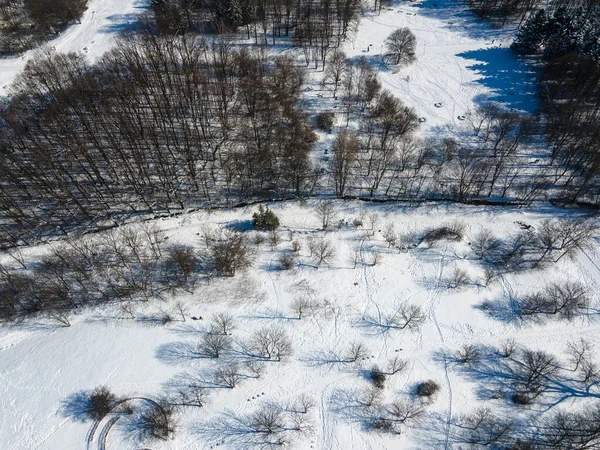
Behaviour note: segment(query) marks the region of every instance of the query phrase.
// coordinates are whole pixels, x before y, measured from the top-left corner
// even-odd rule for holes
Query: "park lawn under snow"
[[[116,307],[85,311],[75,316],[69,329],[36,320],[0,328],[0,449],[84,449],[90,425],[73,418],[75,395],[103,384],[119,395],[159,396],[167,383],[182,372],[209,370],[219,362],[188,357],[182,350],[196,345],[206,327],[205,321],[174,322],[162,327],[155,319],[167,311],[177,317],[173,304],[180,299],[187,307],[190,315],[208,317],[223,310],[234,314],[239,325],[234,337],[242,342],[258,328],[277,324],[293,338],[294,355],[283,363],[268,363],[266,373],[258,380],[246,380],[234,389],[215,389],[206,408],[185,410],[175,440],[151,444],[154,449],[209,449],[219,440],[205,432],[226,410],[241,418],[267,402],[285,403],[303,392],[315,398],[317,407],[313,412],[314,434],[298,441],[298,448],[339,449],[445,448],[447,420],[486,402],[476,402],[478,384],[467,380],[440,355],[468,343],[494,344],[511,337],[530,347],[560,353],[568,340],[584,337],[596,345],[600,340],[598,325],[585,321],[519,326],[490,319],[474,306],[484,300],[504,298],[511,293],[527,293],[551,280],[580,279],[598,293],[598,248],[545,270],[508,276],[488,289],[479,284],[484,272],[469,253],[468,238],[461,242],[418,247],[406,252],[387,250],[380,231],[366,244],[380,247],[384,257],[377,266],[363,265],[353,268],[350,256],[365,231],[348,226],[327,234],[339,251],[330,267],[313,268],[306,252],[306,238],[323,234],[312,204],[292,202],[271,207],[282,219],[283,227],[304,243],[302,264],[291,273],[275,270],[275,260],[290,244],[286,237],[273,251],[267,242],[261,245],[253,269],[232,279],[216,279],[209,286],[200,282],[192,293],[183,292],[139,306],[135,320],[124,319]],[[456,2],[448,0],[427,1],[420,3],[400,3],[378,15],[368,13],[362,20],[356,36],[343,47],[350,57],[365,56],[377,65],[383,85],[428,120],[423,127],[426,134],[444,133],[459,125],[458,116],[488,100],[503,101],[507,107],[528,113],[536,109],[534,72],[509,53],[510,34],[482,24]],[[429,426],[408,430],[400,437],[369,433],[341,405],[354,388],[361,390],[370,385],[361,371],[398,355],[409,362],[407,370],[387,380],[386,399],[411,398],[415,383],[432,378],[443,387],[434,403],[427,407]],[[349,202],[340,204],[339,218],[351,222],[362,210],[379,215],[378,230],[392,221],[399,233],[420,232],[433,225],[462,220],[467,224],[467,236],[485,225],[502,235],[519,230],[516,220],[534,224],[563,212],[550,208],[538,212],[477,207],[434,205],[408,208],[393,204],[377,205]],[[82,20],[49,44],[59,51],[85,51],[92,61],[106,52],[118,31],[132,22],[147,2],[135,0],[92,0]],[[202,212],[156,221],[172,242],[198,246],[201,226],[221,227],[250,220],[252,207],[212,213]],[[395,28],[408,25],[418,38],[417,63],[399,70],[380,64],[383,41]],[[384,334],[364,320],[366,316],[384,315],[404,301],[423,307],[428,318],[420,332],[393,330]],[[0,60],[0,87],[9,84],[35,52],[29,52],[22,57]],[[353,341],[364,342],[370,353],[357,364],[332,363],[332,355],[342,355]],[[326,306],[300,320],[295,320],[289,304],[304,294]],[[475,281],[459,293],[447,288],[444,279],[456,266],[467,270]],[[107,449],[137,448],[117,425],[107,439]],[[28,260],[37,260],[52,244],[22,250]],[[234,442],[223,447],[234,449],[242,448]],[[500,399],[489,403],[508,408]],[[320,102],[335,105],[326,95]],[[99,448],[96,439],[88,448]]]
[[[0,328],[0,446],[4,449],[84,449],[91,422],[81,422],[77,412],[77,394],[103,384],[119,395],[157,397],[178,374],[208,372],[223,361],[197,358],[190,353],[205,332],[207,319],[217,312],[229,312],[236,317],[235,342],[245,343],[254,330],[266,326],[282,327],[291,338],[295,354],[282,362],[269,362],[263,377],[244,381],[233,389],[212,389],[210,403],[204,408],[184,408],[177,434],[172,441],[151,443],[154,449],[206,449],[225,439],[221,448],[246,448],[226,434],[212,435],[224,411],[241,418],[268,402],[284,404],[305,393],[315,399],[317,408],[311,413],[315,432],[297,441],[297,448],[341,449],[444,448],[447,421],[480,405],[493,406],[496,411],[515,411],[504,399],[481,400],[477,393],[488,381],[468,381],[443,354],[454,352],[464,343],[497,345],[508,337],[529,348],[545,350],[560,356],[568,340],[584,337],[595,345],[600,344],[600,329],[594,321],[550,322],[545,325],[523,325],[493,320],[476,307],[480,302],[529,293],[551,281],[581,280],[597,295],[600,271],[594,263],[600,253],[598,246],[572,260],[564,260],[544,270],[505,276],[489,287],[482,286],[483,270],[467,245],[470,236],[482,227],[491,227],[499,237],[516,233],[520,227],[517,220],[537,227],[541,220],[563,214],[554,208],[537,213],[522,210],[450,205],[429,205],[407,208],[392,204],[337,203],[343,226],[323,232],[312,202],[274,204],[271,209],[282,219],[281,241],[273,250],[267,241],[256,250],[256,261],[247,273],[199,284],[192,290],[138,305],[135,319],[124,319],[117,306],[80,312],[68,328],[37,320]],[[415,383],[433,378],[442,388],[435,401],[427,407],[427,423],[398,436],[366,432],[361,421],[355,420],[345,402],[354,392],[371,386],[363,373],[375,364],[382,367],[396,355],[409,362],[406,370],[387,379],[385,400],[413,399]],[[156,221],[167,237],[166,245],[186,244],[199,247],[202,228],[245,227],[255,207],[211,212],[200,212]],[[423,243],[407,251],[389,250],[382,234],[388,223],[393,223],[398,234],[422,234],[430,227],[458,220],[466,223],[466,237],[460,242],[440,241],[430,248]],[[427,315],[420,332],[384,330],[369,324],[369,317],[385,317],[402,303],[419,305]],[[329,266],[315,267],[308,256],[307,240],[324,234],[339,251]],[[353,268],[353,250],[369,232],[372,214],[376,214],[375,235],[363,244],[380,250],[383,258],[377,265],[361,264]],[[291,250],[290,236],[304,244],[298,267],[292,271],[278,271],[276,261],[283,252]],[[137,448],[123,429],[115,426],[107,437],[106,448]],[[472,283],[458,292],[448,287],[445,279],[458,266],[470,274]],[[345,354],[352,342],[363,342],[368,350],[367,358],[354,363],[334,362]],[[321,306],[298,321],[291,306],[294,299],[305,295]],[[56,243],[23,251],[27,260],[36,260]],[[178,318],[174,302],[182,301],[188,311],[185,323]],[[164,327],[159,322],[165,311],[176,319]],[[349,223],[364,214],[364,226],[356,228]],[[100,448],[96,438],[87,448]],[[203,316],[204,320],[192,321],[190,316]]]

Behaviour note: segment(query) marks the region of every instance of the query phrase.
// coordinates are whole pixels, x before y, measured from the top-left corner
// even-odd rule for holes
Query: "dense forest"
[[[87,6],[87,0],[0,0],[0,56],[17,54],[35,47],[46,41],[69,24],[80,19]]]
[[[513,49],[544,66],[539,82],[542,112],[529,118],[489,102],[464,116],[473,132],[433,139],[416,137],[419,115],[382,87],[375,70],[367,58],[348,58],[338,47],[358,22],[363,6],[357,1],[283,1],[229,2],[156,0],[136,32],[121,36],[115,48],[93,65],[80,55],[40,52],[13,85],[0,110],[0,193],[1,211],[0,246],[7,247],[49,235],[94,229],[117,224],[133,214],[153,214],[209,206],[317,194],[414,202],[436,200],[525,205],[542,197],[563,204],[597,205],[600,201],[599,146],[600,70],[598,66],[598,22],[595,2],[569,2],[550,13],[535,9],[538,3],[530,2]],[[336,104],[335,109],[308,108],[303,99],[307,66],[323,70],[323,86]],[[313,159],[317,128],[330,133],[335,122],[337,135],[324,162]],[[280,41],[302,50],[273,57],[267,49]],[[543,130],[549,147],[542,159],[532,144]],[[232,41],[234,30],[248,39]],[[382,8],[381,1],[369,7]]]

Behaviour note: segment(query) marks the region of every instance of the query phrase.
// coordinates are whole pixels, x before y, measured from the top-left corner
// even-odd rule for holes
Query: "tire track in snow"
[[[440,300],[440,294],[444,263],[448,247],[446,246],[443,251],[438,263],[438,273],[435,286],[430,295],[429,304],[429,315],[436,327],[440,339],[440,343],[444,344],[445,340],[436,313],[436,308],[439,304]],[[446,423],[444,449],[449,449],[449,439],[452,413],[453,395],[448,368],[448,363],[445,351],[443,352],[443,363],[444,373],[448,395],[448,409]]]

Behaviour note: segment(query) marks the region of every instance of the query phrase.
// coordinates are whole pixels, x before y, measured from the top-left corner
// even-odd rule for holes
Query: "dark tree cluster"
[[[225,43],[205,43],[189,37],[159,37],[149,33],[125,37],[95,65],[89,65],[81,55],[48,53],[31,61],[14,85],[12,98],[1,107],[0,115],[0,246],[8,246],[50,233],[66,233],[75,229],[94,228],[133,214],[149,214],[217,203],[223,204],[255,197],[286,197],[288,193],[303,194],[313,181],[309,155],[316,138],[299,104],[304,75],[289,57],[270,59],[262,51],[234,50]]]
[[[549,11],[539,10],[531,15],[520,29],[512,48],[518,53],[529,55],[539,54],[543,56],[543,69],[538,81],[542,110],[546,116],[545,134],[550,151],[551,169],[548,175],[552,183],[560,189],[556,201],[564,204],[577,203],[591,204],[597,206],[600,202],[600,128],[598,117],[600,110],[600,4],[594,0],[586,1],[582,0],[570,1],[551,2],[553,8]]]
[[[155,22],[159,30],[164,33],[173,34],[191,31],[202,33],[224,33],[244,30],[249,40],[253,38],[256,44],[273,44],[282,39],[291,39],[293,44],[303,49],[307,65],[314,62],[314,64],[324,63],[327,54],[341,43],[357,23],[362,7],[360,0],[209,0],[153,0],[151,4]]]
[[[545,0],[468,0],[469,5],[475,13],[501,26],[505,24],[508,20],[515,20],[521,23],[528,19],[538,11],[543,8],[548,8],[548,13],[552,14],[556,11],[560,10],[573,11],[587,11],[599,5],[598,0],[553,0],[549,2]]]
[[[87,0],[0,0],[0,55],[10,55],[20,53],[44,42],[73,22],[80,19],[87,7]]]

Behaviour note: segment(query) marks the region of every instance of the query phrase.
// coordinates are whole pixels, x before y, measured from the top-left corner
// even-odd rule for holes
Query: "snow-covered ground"
[[[74,24],[69,27],[58,37],[48,42],[47,46],[53,48],[62,53],[74,52],[86,54],[90,60],[94,61],[110,48],[115,36],[136,21],[139,14],[147,8],[148,0],[90,0],[80,23]],[[12,81],[16,75],[22,71],[28,60],[32,58],[39,49],[35,49],[17,57],[0,59],[0,95],[6,95],[6,88]]]
[[[219,365],[219,361],[191,357],[185,350],[194,347],[206,330],[206,318],[224,310],[234,315],[238,326],[234,339],[242,343],[259,327],[277,325],[291,336],[295,354],[283,363],[269,363],[262,378],[245,380],[234,389],[214,389],[207,407],[185,409],[174,441],[152,443],[152,449],[208,449],[221,440],[210,434],[224,411],[241,418],[267,402],[285,403],[304,393],[316,399],[313,433],[297,441],[297,448],[331,450],[363,449],[448,448],[446,422],[480,404],[489,404],[501,411],[514,411],[501,400],[482,400],[477,396],[478,384],[463,377],[457,367],[440,356],[467,343],[496,344],[509,337],[524,345],[561,354],[567,341],[581,337],[600,345],[600,326],[588,320],[520,326],[491,319],[475,307],[484,300],[504,299],[511,293],[527,293],[551,280],[580,280],[590,286],[597,304],[600,279],[598,247],[542,271],[507,276],[489,287],[482,286],[483,271],[471,254],[467,238],[483,227],[491,227],[500,236],[519,230],[518,220],[536,226],[542,220],[563,213],[553,208],[538,211],[435,205],[407,208],[392,204],[339,203],[338,218],[350,221],[365,212],[364,229],[346,226],[326,234],[339,251],[330,267],[313,268],[307,253],[307,238],[323,235],[313,205],[293,202],[271,206],[283,222],[282,242],[273,249],[263,242],[252,269],[243,275],[198,285],[193,293],[181,293],[138,306],[135,319],[123,319],[116,308],[88,311],[75,316],[69,329],[38,320],[0,328],[0,449],[99,449],[98,434],[88,443],[90,425],[73,418],[78,394],[104,384],[119,395],[157,397],[179,373],[201,374]],[[365,56],[378,66],[383,85],[427,119],[426,130],[435,133],[457,126],[458,116],[492,98],[525,113],[536,109],[534,72],[509,53],[510,32],[500,31],[481,23],[454,0],[428,0],[417,4],[404,3],[363,18],[356,36],[343,47],[350,57]],[[356,389],[362,390],[371,385],[363,373],[375,364],[384,367],[388,360],[398,355],[409,363],[406,370],[388,379],[385,400],[411,398],[416,383],[431,378],[442,386],[437,399],[427,407],[429,423],[396,436],[366,432],[344,403]],[[50,43],[59,51],[84,51],[93,60],[105,52],[120,29],[128,26],[147,3],[141,0],[92,0],[81,22]],[[220,227],[250,219],[254,207],[227,211],[199,212],[157,222],[169,238],[169,245],[179,243],[199,246],[202,226]],[[465,221],[467,237],[459,243],[441,243],[431,248],[422,245],[405,252],[388,250],[381,231],[391,222],[400,234],[422,233],[426,228],[456,220]],[[418,38],[417,63],[397,71],[380,63],[384,39],[397,27],[409,26]],[[422,307],[427,318],[420,332],[392,330],[384,332],[366,319],[390,315],[404,302]],[[371,214],[379,215],[375,234],[365,245],[380,248],[383,258],[379,265],[352,265],[353,248],[364,238]],[[291,272],[274,270],[280,253],[290,249],[288,232],[303,244],[300,266]],[[175,321],[165,326],[141,318],[175,312],[175,301],[183,301],[192,316],[203,316],[205,321]],[[34,54],[30,51],[21,58],[0,60],[0,87],[7,85]],[[443,279],[457,267],[466,269],[474,281],[463,291],[448,289]],[[138,448],[117,424],[108,435],[105,449]],[[307,296],[321,306],[301,320],[294,319],[291,304],[299,296]],[[355,364],[336,362],[354,341],[366,344],[368,355]],[[22,250],[27,261],[35,261],[54,244]],[[241,449],[240,443],[227,443],[220,448]]]
[[[151,443],[154,449],[206,449],[215,445],[215,437],[205,430],[214,429],[222,413],[228,411],[240,418],[267,402],[286,403],[304,393],[316,400],[313,434],[299,440],[296,449],[356,449],[445,448],[445,422],[480,405],[489,405],[502,412],[514,409],[505,399],[483,400],[476,394],[482,386],[462,376],[459,366],[446,361],[442,355],[456,351],[465,343],[496,345],[502,340],[513,337],[519,344],[561,355],[568,341],[583,337],[595,345],[600,344],[600,327],[590,319],[534,325],[497,321],[485,315],[475,306],[484,301],[529,293],[551,281],[580,280],[591,288],[596,307],[600,271],[597,266],[600,250],[597,245],[572,261],[565,260],[544,270],[505,276],[489,287],[483,286],[483,270],[469,248],[469,237],[482,227],[491,227],[500,237],[519,231],[518,221],[538,227],[540,220],[562,214],[557,209],[538,213],[519,210],[447,205],[432,205],[410,208],[354,202],[339,203],[338,219],[347,225],[324,234],[311,201],[308,205],[293,202],[271,206],[282,221],[281,241],[274,249],[266,242],[259,247],[253,268],[243,275],[199,284],[191,294],[185,292],[138,306],[135,319],[124,319],[116,308],[85,312],[75,317],[69,329],[37,321],[0,328],[0,444],[3,449],[84,449],[90,426],[74,418],[77,394],[103,384],[120,395],[157,397],[179,373],[201,376],[224,362],[194,357],[193,351],[207,327],[206,322],[215,312],[233,313],[237,324],[234,340],[244,343],[254,330],[268,325],[283,328],[293,341],[294,355],[282,363],[269,362],[262,378],[245,380],[234,389],[211,389],[211,402],[204,408],[185,408],[175,440]],[[375,364],[383,368],[395,355],[409,362],[406,370],[387,379],[385,400],[412,399],[415,383],[432,378],[442,386],[437,399],[428,407],[427,423],[400,436],[365,432],[360,420],[354,419],[346,402],[355,390],[365,390],[370,384],[363,373]],[[158,221],[170,244],[200,245],[199,231],[207,226],[219,228],[247,222],[255,207],[210,213],[206,211]],[[427,228],[457,220],[466,223],[466,238],[460,242],[440,242],[430,248],[424,244],[404,252],[387,248],[382,231],[392,222],[399,234],[422,234]],[[384,330],[372,324],[369,318],[388,317],[404,302],[420,306],[427,316],[421,331]],[[329,267],[314,268],[308,255],[307,240],[323,234],[339,249]],[[377,265],[359,264],[353,268],[352,251],[369,232],[372,214],[377,214],[374,237],[366,239],[363,248],[378,248],[383,258]],[[278,256],[291,249],[290,237],[304,245],[297,269],[289,272],[276,270]],[[444,280],[457,267],[467,270],[473,282],[460,292],[449,288]],[[106,448],[136,448],[123,429],[115,426],[108,435]],[[293,300],[304,295],[320,306],[298,321],[291,307]],[[368,349],[367,356],[356,363],[338,363],[353,342],[363,342]],[[165,327],[146,318],[169,311],[176,320]],[[189,311],[186,321],[178,321],[174,301],[181,300]],[[25,251],[25,258],[34,260],[55,244]],[[227,443],[228,436],[222,434],[223,448],[244,448],[239,442]],[[363,216],[363,227],[350,226],[354,218]],[[96,437],[87,448],[100,448]],[[192,321],[189,316],[204,316],[204,321]]]
[[[403,2],[393,7],[384,9],[379,15],[372,13],[363,18],[355,38],[344,46],[344,51],[351,57],[366,57],[378,67],[383,86],[416,110],[418,115],[427,119],[425,128],[436,130],[451,128],[459,123],[458,117],[488,101],[501,102],[507,107],[526,113],[535,112],[537,105],[535,71],[516,58],[509,48],[514,35],[514,30],[497,30],[479,21],[458,2],[450,0],[428,1],[414,4]],[[408,27],[417,37],[417,62],[406,67],[386,66],[382,62],[381,56],[385,51],[385,39],[398,27]],[[435,103],[442,103],[442,108],[435,107]]]

